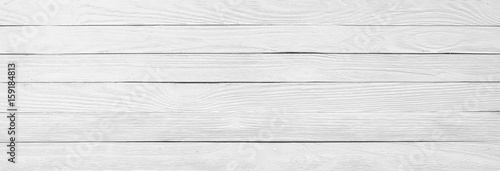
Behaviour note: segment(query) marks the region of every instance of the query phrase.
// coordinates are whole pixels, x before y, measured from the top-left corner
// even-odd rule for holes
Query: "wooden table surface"
[[[347,170],[414,171],[443,170],[500,171],[500,0],[186,0],[0,0],[0,68],[3,74],[0,112],[3,116],[0,122],[2,151],[0,170],[215,170],[297,171],[307,170],[328,171]],[[9,119],[7,66],[10,62],[16,64],[16,163],[9,162]]]

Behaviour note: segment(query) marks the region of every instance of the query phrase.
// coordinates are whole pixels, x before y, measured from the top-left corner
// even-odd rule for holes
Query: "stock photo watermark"
[[[8,35],[9,42],[11,47],[10,47],[13,52],[17,52],[21,51],[20,46],[28,44],[41,34],[40,26],[45,26],[50,24],[50,20],[55,17],[60,13],[61,5],[69,3],[65,0],[40,0],[36,1],[39,8],[30,18],[30,25],[20,26],[20,33],[15,33]]]
[[[9,62],[7,65],[7,105],[8,103],[7,111],[8,129],[7,127],[8,141],[9,139],[7,146],[8,150],[7,151],[8,157],[7,161],[11,163],[16,163],[16,128],[17,126],[16,115],[18,111],[18,107],[17,102],[20,100],[16,97],[17,93],[16,82],[17,84],[17,70],[15,62]]]

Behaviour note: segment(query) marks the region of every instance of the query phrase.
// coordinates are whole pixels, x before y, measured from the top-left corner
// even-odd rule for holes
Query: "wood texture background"
[[[376,0],[348,1],[324,0],[301,1],[297,0],[224,0],[220,1],[202,0],[172,0],[168,1],[148,0],[139,1],[135,0],[102,0],[97,2],[93,0],[72,1],[68,0],[58,0],[60,7],[58,14],[50,19],[49,24],[56,25],[217,25],[224,24],[273,25],[408,25],[481,25],[492,26],[500,24],[500,12],[496,9],[500,8],[500,2],[491,0],[413,0],[409,1],[399,0],[380,1]],[[4,1],[1,13],[0,24],[5,25],[41,25],[31,17],[43,9],[38,3],[24,0],[18,1]]]
[[[7,163],[5,153],[0,170],[285,170],[406,170],[475,170],[500,171],[500,9],[500,0],[364,0],[356,1],[322,0],[301,1],[297,0],[119,0],[40,0],[0,0],[0,41],[0,69],[6,71],[6,63],[14,61],[18,64],[18,155],[16,164]],[[1,133],[0,142],[5,149],[7,133]],[[8,128],[7,120],[1,120],[0,128]],[[6,114],[7,105],[1,105],[0,112]],[[6,91],[0,91],[0,97],[6,97]],[[5,89],[7,81],[0,81]]]
[[[4,27],[0,32],[1,38],[7,40],[20,40],[9,36],[14,35],[23,35],[23,32],[33,32],[33,37],[28,41],[1,41],[0,46],[0,52],[7,53],[38,53],[42,54],[67,53],[217,53],[285,53],[289,52],[302,53],[496,53],[500,53],[500,27],[463,27],[441,26],[425,27],[403,26],[310,26],[267,26],[121,26],[117,27],[103,26],[89,26],[79,27],[57,26],[35,27],[37,31],[23,31],[30,27]],[[12,45],[16,45],[14,49]]]

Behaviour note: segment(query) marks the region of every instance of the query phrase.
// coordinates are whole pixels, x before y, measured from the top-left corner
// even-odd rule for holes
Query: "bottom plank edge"
[[[419,142],[417,143],[335,143],[329,144],[319,143],[305,144],[301,143],[289,144],[281,144],[263,143],[259,144],[243,143],[228,144],[224,143],[156,143],[152,144],[138,143],[89,143],[67,144],[17,144],[16,164],[11,164],[4,160],[0,170],[148,170],[488,170],[497,171],[500,167],[500,143],[487,142],[479,143],[447,142]],[[5,147],[5,142],[1,145]]]

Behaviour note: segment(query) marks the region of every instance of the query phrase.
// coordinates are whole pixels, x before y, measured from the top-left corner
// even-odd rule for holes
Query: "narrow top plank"
[[[311,24],[352,25],[500,25],[500,1],[428,0],[398,1],[338,1],[322,0],[302,1],[292,0],[288,1],[276,0],[223,0],[219,1],[197,0],[171,0],[167,1],[155,0],[122,0],[118,1],[110,0],[87,0],[71,1],[67,0],[47,1],[56,3],[42,3],[44,2],[26,0],[16,0],[3,3],[0,12],[0,25],[145,25],[154,25],[158,24],[175,25],[234,24],[283,25]]]

